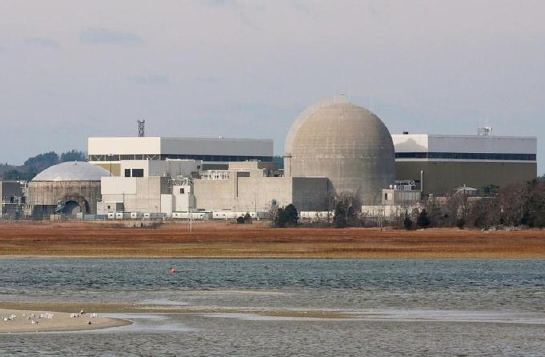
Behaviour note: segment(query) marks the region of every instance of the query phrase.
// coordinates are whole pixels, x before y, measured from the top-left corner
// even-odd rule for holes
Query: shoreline
[[[284,256],[228,256],[224,255],[220,256],[149,256],[130,255],[124,256],[98,255],[94,256],[90,255],[81,256],[75,255],[0,255],[0,261],[7,260],[544,260],[545,256],[505,257],[497,257],[493,256],[489,257],[476,256],[444,257],[393,257],[389,256],[373,257],[334,257]]]

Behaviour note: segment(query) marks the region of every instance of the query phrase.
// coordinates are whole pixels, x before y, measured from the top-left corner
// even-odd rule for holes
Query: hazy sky
[[[51,150],[85,149],[88,136],[136,135],[136,120],[145,118],[148,136],[212,136],[274,138],[276,154],[282,154],[285,135],[296,116],[314,101],[347,92],[351,102],[368,107],[382,119],[393,134],[403,131],[446,134],[474,134],[482,122],[492,126],[496,135],[531,135],[539,137],[539,174],[545,171],[545,0],[430,0],[366,1],[274,0],[266,1],[208,0],[106,0],[50,0],[44,1],[0,0],[0,162],[21,163],[29,156]]]

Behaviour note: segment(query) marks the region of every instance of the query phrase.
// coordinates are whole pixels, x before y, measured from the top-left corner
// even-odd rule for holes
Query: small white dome
[[[101,167],[90,164],[87,162],[76,161],[74,162],[67,162],[55,165],[48,168],[39,173],[32,181],[100,181],[103,176],[110,176],[110,172]]]

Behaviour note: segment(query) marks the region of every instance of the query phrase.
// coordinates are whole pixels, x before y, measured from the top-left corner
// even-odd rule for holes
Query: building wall
[[[112,176],[121,176],[121,164],[118,162],[111,162],[105,161],[107,162],[100,162],[102,163],[94,162],[93,163],[93,164],[101,167],[111,172]]]
[[[150,155],[173,154],[200,155],[255,156],[273,156],[273,141],[269,139],[246,139],[224,138],[175,138],[153,137],[92,137],[88,139],[88,155]]]
[[[219,210],[236,210],[235,193],[233,180],[206,180],[198,179],[194,181],[194,186],[195,204],[197,209],[210,210],[208,211]]]
[[[468,162],[446,161],[396,161],[396,180],[420,180],[420,171],[424,169],[424,186],[423,190],[424,194],[443,195],[454,189],[465,185],[479,189],[488,185],[494,185],[502,187],[511,183],[530,181],[537,177],[537,163],[533,162]]]
[[[117,203],[123,203],[124,212],[161,213],[161,194],[169,194],[168,183],[168,178],[162,177],[126,178],[122,177],[102,177],[102,200],[103,204],[100,205],[103,211],[107,209],[108,204],[111,206]],[[106,213],[102,211],[98,213]]]
[[[0,181],[0,202],[9,202],[12,196],[13,197],[20,197],[23,195],[22,188],[21,184],[19,182],[15,181]]]
[[[334,194],[333,186],[330,180],[326,178],[313,178],[293,177],[292,192],[292,203],[296,206],[299,211],[318,211],[333,210],[332,203],[332,198]]]
[[[424,134],[409,134],[405,135],[395,134],[392,137],[394,144],[396,153],[409,152],[441,152],[446,153],[450,152],[455,153],[494,153],[517,154],[536,154],[537,150],[537,137],[531,137],[496,136],[492,135],[487,136],[469,135],[446,135]]]

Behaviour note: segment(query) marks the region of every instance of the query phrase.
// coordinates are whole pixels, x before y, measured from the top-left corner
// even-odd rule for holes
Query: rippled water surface
[[[370,355],[486,355],[545,356],[545,261],[541,260],[216,260],[48,260],[0,260],[0,301],[140,303],[206,308],[212,307],[244,309],[331,310],[353,314],[357,318],[337,320],[294,318],[267,318],[250,314],[172,314],[120,315],[135,321],[133,326],[111,330],[65,334],[0,335],[0,354],[43,355],[213,355],[267,356],[272,355]],[[173,266],[177,269],[176,275],[168,272]]]

